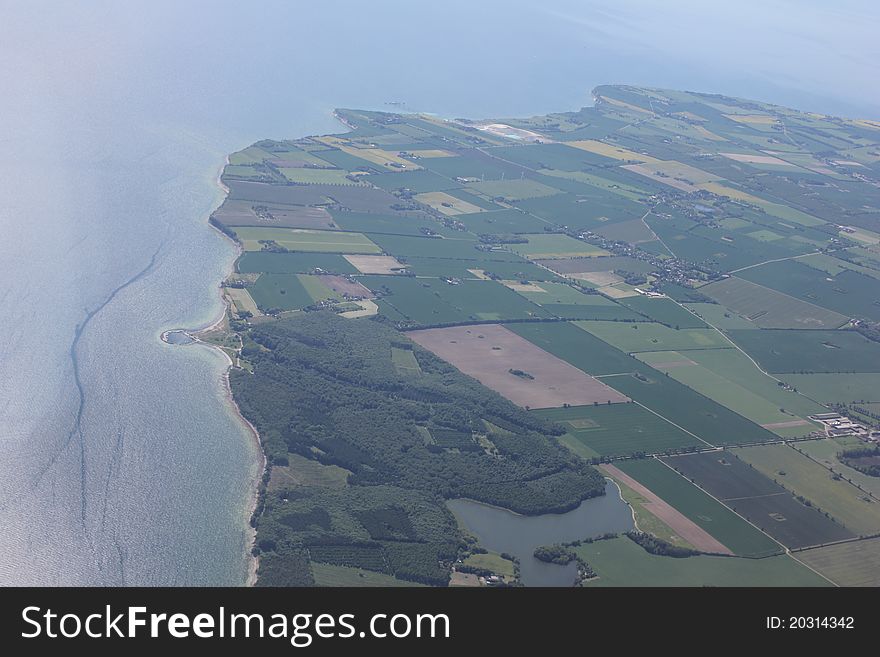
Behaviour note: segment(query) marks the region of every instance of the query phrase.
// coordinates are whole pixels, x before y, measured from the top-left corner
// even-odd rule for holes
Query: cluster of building
[[[832,437],[837,437],[853,435],[861,438],[866,441],[875,442],[880,441],[880,431],[873,431],[868,427],[861,423],[855,421],[848,417],[836,412],[830,412],[820,414],[810,415],[809,418],[823,425],[827,436]]]

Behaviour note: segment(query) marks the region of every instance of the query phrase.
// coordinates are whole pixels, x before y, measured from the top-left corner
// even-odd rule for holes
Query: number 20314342
[[[789,617],[769,616],[766,619],[766,628],[771,630],[776,629],[855,629],[854,617],[848,616],[835,617],[831,616],[793,616]]]

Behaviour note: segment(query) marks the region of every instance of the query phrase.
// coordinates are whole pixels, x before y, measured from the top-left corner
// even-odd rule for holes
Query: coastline
[[[248,565],[245,586],[251,587],[256,584],[259,559],[253,553],[256,537],[256,529],[250,521],[258,506],[260,484],[265,473],[267,464],[259,433],[250,421],[242,414],[233,394],[230,381],[230,371],[235,363],[227,352],[219,346],[201,339],[201,334],[214,330],[221,326],[228,316],[228,303],[221,287],[217,287],[222,305],[222,309],[218,317],[212,322],[197,329],[184,331],[195,343],[221,352],[228,362],[222,376],[225,401],[238,419],[247,429],[255,443],[258,455],[258,472],[251,484],[251,496],[246,533],[247,537],[247,551]],[[230,190],[222,181],[222,172],[230,162],[227,154],[214,182],[224,192],[224,198],[217,207],[223,203]],[[241,245],[220,230],[209,221],[207,225],[235,245],[237,252],[227,276],[234,272],[234,263],[241,254]],[[165,341],[166,330],[162,335],[163,342]]]

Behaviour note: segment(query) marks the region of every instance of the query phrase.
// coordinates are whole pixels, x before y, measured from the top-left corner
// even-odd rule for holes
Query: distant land
[[[347,109],[335,111],[349,132],[281,141],[264,140],[230,156],[221,178],[229,194],[210,222],[241,246],[241,255],[222,289],[229,310],[224,321],[197,337],[223,349],[233,362],[229,375],[235,403],[259,434],[267,464],[253,518],[258,586],[447,585],[498,586],[557,581],[586,585],[880,585],[880,209],[880,122],[826,116],[726,96],[623,86],[596,87],[594,107],[536,117],[477,120]],[[530,536],[507,539],[500,528],[518,524]],[[608,478],[626,504],[604,498]]]

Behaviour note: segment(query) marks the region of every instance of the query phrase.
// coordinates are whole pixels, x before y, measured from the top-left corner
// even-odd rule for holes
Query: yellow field
[[[430,158],[453,157],[454,154],[444,150],[436,149],[428,149],[424,150],[420,150],[408,151],[416,156],[424,158]]]
[[[379,148],[359,148],[351,146],[349,142],[339,138],[330,136],[317,137],[316,140],[328,145],[339,149],[353,156],[363,159],[367,161],[387,168],[391,171],[422,169],[421,167],[413,162],[400,157],[397,155]],[[392,166],[392,164],[400,165],[403,169],[396,166]]]
[[[650,115],[654,113],[647,109],[621,101],[620,100],[604,96],[599,96],[599,99],[609,103],[610,104],[633,111]]]
[[[255,317],[261,314],[256,304],[246,288],[235,288],[227,287],[225,292],[239,312],[244,311],[250,312]]]
[[[774,124],[778,121],[774,116],[759,114],[744,114],[740,115],[736,114],[725,114],[724,116],[727,118],[741,123],[757,125],[770,125]]]
[[[696,185],[702,189],[714,193],[720,196],[727,196],[733,199],[744,201],[749,203],[760,204],[766,201],[740,190],[726,186],[716,182],[709,182]]]
[[[427,192],[413,196],[420,202],[426,204],[444,214],[449,216],[474,213],[485,211],[480,207],[457,198],[444,192]]]
[[[694,129],[701,135],[707,139],[714,141],[727,141],[727,139],[714,133],[702,126],[694,126]]]
[[[649,163],[658,163],[663,161],[646,155],[640,154],[630,150],[608,144],[595,140],[580,140],[576,141],[566,142],[566,145],[607,157],[623,161],[634,160]]]

